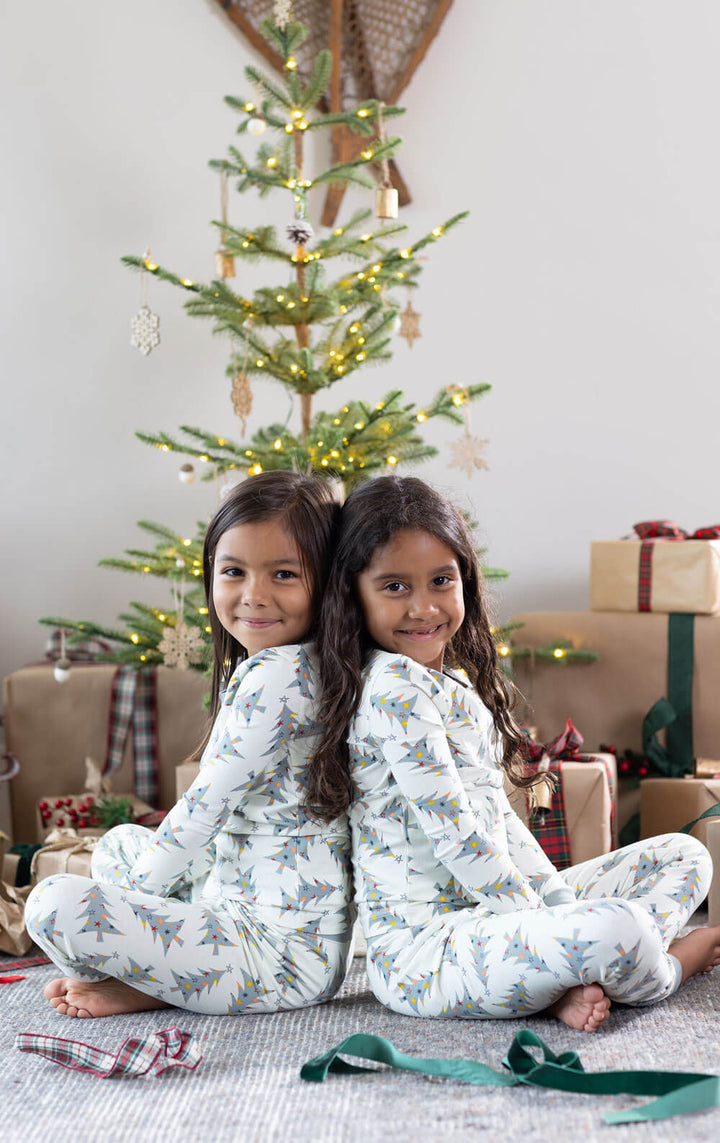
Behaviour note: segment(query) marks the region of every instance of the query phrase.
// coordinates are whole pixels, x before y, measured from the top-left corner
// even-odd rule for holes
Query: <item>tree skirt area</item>
[[[720,1135],[720,1109],[647,1124],[604,1126],[601,1114],[646,1102],[631,1096],[596,1097],[525,1088],[484,1088],[387,1069],[366,1075],[332,1075],[321,1085],[299,1080],[300,1065],[358,1031],[384,1036],[403,1052],[418,1056],[472,1058],[498,1069],[516,1031],[523,1025],[536,1031],[555,1053],[576,1049],[586,1070],[644,1068],[720,1072],[720,971],[691,980],[670,1000],[647,1009],[614,1008],[604,1030],[595,1036],[573,1031],[551,1019],[492,1021],[425,1020],[393,1014],[379,1005],[369,989],[362,959],[356,958],[343,988],[333,1001],[311,1009],[275,1015],[204,1017],[173,1009],[102,1019],[74,1020],[56,1015],[42,996],[44,985],[58,973],[52,966],[24,968],[25,980],[0,986],[0,1133],[4,1143],[114,1141],[246,1143],[402,1143],[409,1141],[550,1141],[606,1139],[612,1141],[717,1140]],[[67,1069],[14,1048],[16,1032],[35,1032],[80,1040],[116,1054],[126,1037],[175,1026],[194,1035],[204,1059],[195,1072],[174,1068],[159,1077],[105,1080]]]

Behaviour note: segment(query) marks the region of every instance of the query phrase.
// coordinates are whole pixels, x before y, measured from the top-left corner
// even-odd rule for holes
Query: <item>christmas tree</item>
[[[374,475],[434,456],[438,450],[423,439],[419,427],[438,416],[467,426],[463,407],[489,390],[488,383],[443,386],[431,401],[419,408],[394,387],[374,402],[350,396],[335,411],[313,410],[313,396],[349,379],[357,393],[360,372],[390,358],[390,336],[399,316],[398,288],[416,288],[424,252],[467,215],[458,213],[412,243],[399,240],[406,227],[397,221],[397,194],[390,185],[389,163],[402,141],[386,135],[385,124],[403,111],[370,99],[349,110],[330,113],[318,109],[332,73],[332,53],[321,50],[307,76],[301,76],[294,55],[307,33],[301,23],[264,21],[262,32],[284,61],[284,77],[278,82],[251,65],[244,70],[253,98],[228,96],[225,101],[239,116],[238,135],[266,136],[252,156],[231,145],[227,157],[210,163],[221,175],[223,217],[213,223],[219,234],[215,279],[206,285],[176,274],[145,257],[125,257],[124,263],[140,273],[171,283],[189,294],[184,307],[191,316],[211,319],[213,332],[229,336],[233,346],[227,370],[243,434],[251,405],[250,380],[261,377],[278,383],[299,400],[299,425],[272,424],[256,430],[249,441],[235,441],[194,426],[181,426],[180,435],[136,433],[141,440],[157,448],[182,454],[207,468],[203,479],[231,478],[279,468],[324,474],[350,488]],[[134,602],[120,618],[124,628],[50,617],[41,622],[67,630],[73,642],[99,636],[115,644],[110,659],[138,666],[157,664],[204,669],[212,653],[201,586],[204,522],[199,522],[196,536],[187,538],[160,524],[141,520],[138,525],[154,539],[155,547],[126,550],[125,557],[101,560],[101,565],[170,581],[174,605],[162,608]],[[371,170],[381,181],[376,196],[377,223],[371,223],[371,209],[356,210],[344,224],[317,238],[308,219],[308,194],[313,187],[350,183],[372,189]],[[235,227],[227,221],[226,194],[231,179],[239,192],[280,193],[288,197],[289,221],[283,237],[270,225]],[[367,142],[356,158],[311,174],[306,159],[306,137],[329,131],[340,123]],[[276,266],[282,280],[245,296],[231,288],[236,259]],[[147,355],[158,342],[157,320],[145,305],[133,323],[133,344]],[[192,480],[195,467],[187,461],[180,473]]]

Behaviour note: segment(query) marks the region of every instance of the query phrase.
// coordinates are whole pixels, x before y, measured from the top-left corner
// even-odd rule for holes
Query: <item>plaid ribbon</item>
[[[584,740],[581,734],[574,726],[572,721],[568,718],[564,731],[554,739],[547,743],[535,743],[524,730],[520,749],[525,762],[538,763],[546,754],[550,759],[570,761],[582,761],[585,757],[579,753],[578,747],[582,745]]]
[[[91,662],[96,660],[99,656],[108,654],[112,651],[110,645],[102,640],[90,638],[66,643],[65,656],[68,660],[75,662]],[[46,658],[52,661],[59,660],[62,656],[61,630],[57,629],[51,632],[46,644],[45,653]]]
[[[551,808],[541,818],[531,815],[528,824],[531,831],[554,866],[558,869],[568,868],[572,863],[564,802],[563,787],[562,765],[560,761],[550,760],[545,772],[552,775],[555,787],[553,792]],[[530,771],[536,770],[538,763],[532,761],[527,765]]]
[[[202,1060],[202,1056],[191,1034],[174,1027],[162,1031],[128,1038],[116,1054],[99,1049],[85,1043],[37,1033],[18,1033],[14,1045],[21,1051],[39,1055],[48,1060],[70,1069],[92,1074],[104,1079],[126,1076],[137,1077],[149,1074],[158,1075],[170,1068],[179,1067],[194,1070]]]
[[[134,786],[137,796],[150,804],[156,804],[159,793],[159,775],[157,753],[156,699],[156,669],[151,667],[140,670],[121,665],[116,671],[112,683],[108,724],[108,747],[103,773],[107,774],[120,769],[131,723],[133,728]]]
[[[550,810],[541,818],[530,815],[529,828],[555,867],[559,869],[567,868],[572,864],[563,793],[562,761],[582,761],[587,757],[578,751],[583,742],[583,737],[568,718],[564,731],[548,743],[534,743],[524,731],[520,749],[529,771],[536,772],[541,761],[546,758],[545,772],[552,775],[555,787]]]
[[[640,540],[662,539],[667,540],[700,540],[720,538],[720,525],[697,528],[692,534],[679,527],[676,522],[667,520],[650,520],[640,522],[634,525],[633,530]]]
[[[49,958],[43,955],[34,955],[8,961],[0,957],[0,975],[17,969],[49,964],[52,963]]]
[[[651,610],[652,564],[654,545],[657,540],[669,541],[708,540],[720,538],[720,525],[697,528],[694,533],[689,533],[679,527],[676,522],[665,520],[651,520],[640,522],[634,525],[633,531],[642,542],[640,547],[638,585],[638,611],[647,613]]]

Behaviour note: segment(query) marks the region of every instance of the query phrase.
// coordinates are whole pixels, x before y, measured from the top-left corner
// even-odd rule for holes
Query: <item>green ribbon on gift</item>
[[[522,1084],[565,1091],[598,1095],[611,1094],[649,1095],[659,1097],[642,1107],[604,1114],[604,1123],[611,1124],[657,1120],[714,1107],[720,1105],[720,1076],[710,1074],[644,1070],[585,1072],[577,1052],[569,1051],[556,1056],[535,1032],[524,1028],[516,1034],[503,1064],[507,1071],[499,1072],[477,1061],[454,1059],[425,1059],[408,1056],[398,1051],[391,1042],[379,1036],[362,1033],[352,1035],[324,1054],[305,1063],[300,1072],[301,1079],[313,1082],[323,1082],[329,1073],[349,1074],[366,1073],[374,1069],[348,1063],[338,1057],[342,1054],[385,1064],[398,1069],[445,1077],[476,1085],[512,1087]],[[542,1054],[540,1061],[527,1048],[539,1048]]]
[[[643,752],[661,772],[671,777],[679,777],[692,771],[694,757],[692,713],[692,698],[694,659],[694,614],[671,613],[668,618],[667,697],[658,700],[645,717],[642,728]],[[666,728],[666,749],[656,740],[657,732]]]
[[[705,819],[720,816],[720,803],[716,803],[716,804],[706,809],[702,814],[679,829],[677,832],[682,833],[689,834],[695,825]]]
[[[22,887],[31,883],[31,871],[32,859],[35,853],[42,848],[42,843],[35,844],[19,843],[12,846],[9,851],[11,854],[18,855],[19,860],[17,866],[15,880],[15,887]]]

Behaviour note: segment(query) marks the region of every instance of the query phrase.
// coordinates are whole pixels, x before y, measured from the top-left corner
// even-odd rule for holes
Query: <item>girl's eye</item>
[[[244,573],[242,569],[234,566],[231,566],[226,568],[221,571],[221,575],[227,577],[234,578],[242,576]]]
[[[446,575],[442,575],[437,577],[433,580],[433,583],[438,586],[444,586],[452,581],[450,576]]]
[[[297,577],[296,573],[288,569],[281,569],[276,572],[276,576],[282,580],[296,579]]]
[[[384,590],[388,591],[392,593],[396,593],[403,590],[404,586],[401,582],[397,581],[393,581],[393,582],[386,584]]]

